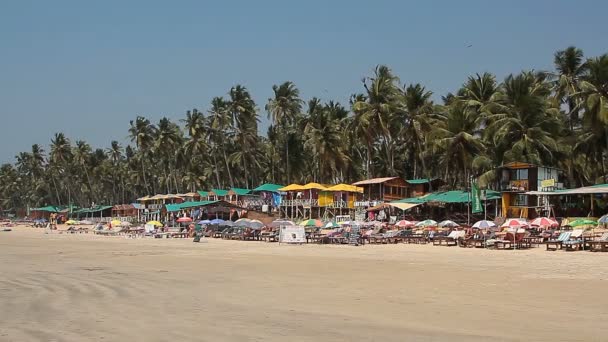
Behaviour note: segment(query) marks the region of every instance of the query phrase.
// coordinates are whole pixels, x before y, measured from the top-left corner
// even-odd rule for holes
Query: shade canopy
[[[311,182],[303,186],[302,187],[303,190],[310,190],[314,189],[319,190],[324,190],[328,189],[324,186],[318,183]]]
[[[161,222],[157,221],[148,221],[146,224],[157,226],[163,226],[163,224]]]
[[[459,223],[458,225],[456,222],[449,220],[445,220],[438,223],[439,228],[440,227],[446,227],[450,228],[459,227]]]
[[[279,191],[285,192],[292,191],[298,191],[305,190],[302,185],[296,184],[291,184],[287,186],[279,189]]]
[[[398,203],[392,202],[387,204],[389,205],[405,211],[415,207],[421,204],[422,203]]]
[[[477,222],[471,227],[476,228],[482,228],[480,229],[496,227],[496,225],[494,222],[485,220],[482,220]]]
[[[402,227],[412,227],[416,224],[414,222],[406,220],[401,220],[396,223],[395,226]]]
[[[326,188],[327,191],[344,192],[351,192],[362,193],[364,188],[346,184],[341,183],[343,184],[339,184]]]
[[[517,227],[515,228],[527,227],[528,225],[527,221],[525,219],[517,218],[507,218],[503,224],[502,223],[501,227],[512,227],[510,228]]]
[[[230,195],[238,195],[240,196],[249,194],[251,191],[250,189],[240,188],[231,188],[228,192],[227,194]]]
[[[281,188],[285,188],[284,187],[283,185],[274,184],[270,183],[266,183],[266,184],[261,185],[251,191],[257,192],[256,191],[276,192],[279,192]]]
[[[555,227],[559,225],[558,222],[550,218],[544,217],[539,217],[530,222],[531,226],[546,227]]]

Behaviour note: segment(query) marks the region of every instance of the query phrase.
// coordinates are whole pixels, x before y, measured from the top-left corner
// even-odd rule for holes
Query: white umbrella
[[[274,220],[270,225],[271,227],[276,228],[282,226],[293,226],[297,225],[293,222],[288,220]]]
[[[449,220],[445,220],[439,223],[438,224],[439,227],[444,227],[453,228],[461,226],[456,223],[456,222]]]
[[[496,225],[494,222],[485,220],[482,220],[477,222],[471,227],[475,228],[484,229],[489,228],[496,227]]]

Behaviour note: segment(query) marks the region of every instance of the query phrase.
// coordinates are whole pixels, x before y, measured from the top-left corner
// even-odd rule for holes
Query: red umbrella
[[[542,217],[540,217],[535,219],[530,223],[532,226],[547,227],[553,227],[558,226],[558,222],[550,218]]]
[[[528,226],[528,222],[524,219],[518,218],[508,218],[501,226],[501,227],[518,228],[523,228]]]
[[[192,222],[192,218],[188,217],[182,217],[178,219],[177,222],[182,223]]]
[[[410,221],[404,220],[398,221],[395,225],[399,227],[411,227],[415,225],[416,224]]]

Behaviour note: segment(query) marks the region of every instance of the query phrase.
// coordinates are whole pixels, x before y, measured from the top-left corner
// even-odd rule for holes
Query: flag
[[[480,191],[478,187],[476,182],[473,180],[471,180],[471,191],[472,213],[478,213],[483,212],[483,209],[480,197]]]

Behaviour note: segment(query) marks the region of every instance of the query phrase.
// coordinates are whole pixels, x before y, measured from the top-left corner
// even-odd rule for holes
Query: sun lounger
[[[545,242],[546,248],[547,251],[552,250],[550,251],[555,251],[559,249],[562,249],[563,243],[565,241],[569,241],[572,234],[572,232],[562,232],[556,240],[552,240]]]
[[[602,235],[598,240],[590,241],[588,243],[590,250],[591,251],[598,252],[596,251],[604,252],[608,252],[608,232],[602,234]]]
[[[466,233],[465,231],[452,231],[448,236],[442,237],[435,237],[435,239],[433,239],[433,245],[436,246],[457,246],[460,239],[465,237]]]
[[[573,230],[569,240],[565,241],[562,243],[562,247],[564,247],[566,251],[577,251],[581,249],[582,249],[584,241],[583,240],[583,232],[582,228],[577,230]]]
[[[511,249],[515,249],[530,248],[532,245],[526,242],[525,238],[529,236],[530,232],[515,232],[517,233],[510,232],[506,232],[505,239],[501,240],[496,240],[494,246],[498,249],[505,249],[503,250]]]

